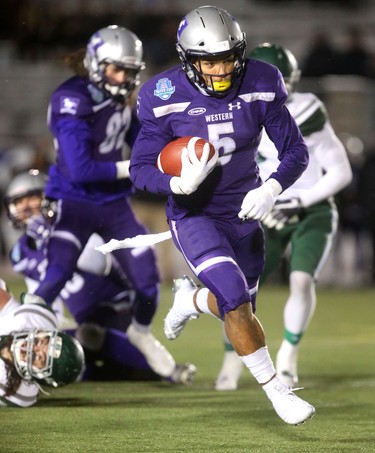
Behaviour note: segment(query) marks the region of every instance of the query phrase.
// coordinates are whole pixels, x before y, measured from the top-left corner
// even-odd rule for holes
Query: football
[[[190,146],[194,146],[195,152],[198,158],[201,158],[204,145],[208,142],[210,149],[208,161],[215,155],[215,148],[211,143],[202,138],[189,136],[185,136],[176,139],[167,144],[160,153],[157,160],[157,166],[159,170],[166,174],[174,176],[180,176],[182,165],[181,159],[182,149],[188,146],[190,141]]]

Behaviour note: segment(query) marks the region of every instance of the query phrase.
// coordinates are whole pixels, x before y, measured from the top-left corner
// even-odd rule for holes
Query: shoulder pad
[[[50,104],[51,106],[51,113],[59,115],[68,115],[74,117],[84,117],[93,113],[93,101],[88,89],[88,81],[75,77],[70,79],[58,87],[52,95]]]

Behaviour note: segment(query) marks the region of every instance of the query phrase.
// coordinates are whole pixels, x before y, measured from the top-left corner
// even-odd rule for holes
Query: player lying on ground
[[[57,330],[57,319],[53,311],[45,304],[41,303],[34,298],[26,296],[22,305],[8,292],[4,281],[0,279],[0,406],[27,407],[34,405],[37,401],[42,386],[58,387],[72,383],[80,376],[84,367],[84,352],[79,342],[68,334]]]

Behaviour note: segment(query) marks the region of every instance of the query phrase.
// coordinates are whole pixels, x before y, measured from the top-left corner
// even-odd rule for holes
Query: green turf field
[[[316,406],[317,414],[310,422],[298,427],[288,426],[277,417],[264,393],[245,369],[242,373],[239,390],[235,392],[217,392],[213,390],[213,383],[221,363],[220,322],[206,315],[190,322],[180,338],[169,343],[162,334],[162,320],[171,302],[170,288],[163,287],[163,299],[154,326],[154,332],[180,362],[189,361],[197,365],[199,371],[192,387],[172,386],[165,382],[80,383],[52,391],[49,397],[43,396],[37,406],[29,409],[1,408],[0,453],[37,452],[41,453],[90,452],[159,452],[163,453],[194,452],[229,452],[289,453],[316,452],[375,452],[375,290],[339,290],[319,289],[317,312],[301,347],[300,364],[300,384],[306,388],[298,394]],[[282,310],[287,291],[284,287],[267,286],[261,290],[258,300],[258,315],[265,329],[271,354],[274,357],[282,335]]]

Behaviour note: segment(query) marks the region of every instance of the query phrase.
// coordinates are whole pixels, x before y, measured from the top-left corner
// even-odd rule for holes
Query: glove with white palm
[[[181,176],[172,178],[170,182],[170,186],[173,193],[180,195],[188,195],[196,191],[198,187],[215,167],[218,161],[218,153],[216,149],[213,157],[208,161],[210,150],[209,143],[205,143],[201,158],[198,158],[195,151],[195,141],[190,140],[187,147],[182,148],[181,160],[182,164]]]
[[[304,213],[304,209],[299,198],[292,198],[285,200],[276,202],[270,214],[263,219],[262,222],[266,227],[275,229],[280,230],[285,227],[286,224],[290,224],[298,222],[300,220],[300,216]]]
[[[272,178],[270,178],[261,186],[248,192],[245,197],[242,203],[240,212],[239,212],[238,216],[242,221],[246,221],[248,219],[261,220],[265,219],[272,209],[275,203],[277,196],[282,192],[282,187],[278,181]]]

